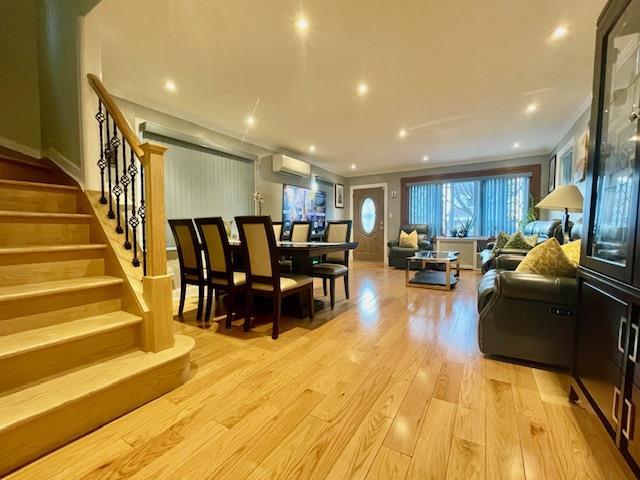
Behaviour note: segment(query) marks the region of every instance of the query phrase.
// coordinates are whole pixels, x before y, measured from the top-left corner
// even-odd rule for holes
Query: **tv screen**
[[[311,221],[314,234],[325,230],[326,219],[326,192],[318,191],[314,191],[308,188],[299,187],[285,184],[283,187],[283,210],[282,215],[283,229],[288,232],[293,221]]]

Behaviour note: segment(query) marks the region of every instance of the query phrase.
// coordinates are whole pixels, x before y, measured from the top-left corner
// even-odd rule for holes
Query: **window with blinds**
[[[530,183],[531,177],[527,175],[479,178],[472,180],[453,180],[411,184],[407,186],[408,202],[408,223],[425,223],[432,226],[432,231],[437,235],[445,235],[453,233],[459,226],[471,224],[468,235],[492,236],[501,231],[515,232],[526,217],[529,205]]]

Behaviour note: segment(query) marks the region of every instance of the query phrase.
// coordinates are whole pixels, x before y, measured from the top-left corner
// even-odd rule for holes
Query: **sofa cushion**
[[[399,240],[399,245],[400,247],[416,249],[418,248],[418,234],[416,230],[411,231],[413,232],[407,233],[403,231],[400,231]]]
[[[532,273],[556,277],[575,277],[576,271],[576,267],[566,255],[558,242],[555,238],[551,238],[546,241],[531,249],[516,269],[516,272],[527,273]]]
[[[511,235],[511,236],[503,248],[505,249],[509,249],[530,250],[533,246],[523,234],[522,232],[518,231]],[[536,240],[537,242],[537,235]]]

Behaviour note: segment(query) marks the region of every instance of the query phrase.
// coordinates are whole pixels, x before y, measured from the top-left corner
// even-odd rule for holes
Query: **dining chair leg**
[[[308,291],[309,307],[309,316],[310,320],[313,320],[314,316],[314,311],[315,309],[313,291],[313,286],[311,286]]]
[[[349,275],[347,272],[344,276],[344,281],[345,293],[346,299],[348,299],[350,298],[349,287]]]
[[[278,295],[273,297],[273,318],[272,339],[275,340],[278,338],[279,332],[279,326],[281,315],[281,297]]]
[[[251,323],[252,307],[253,297],[250,291],[247,289],[245,318],[243,326],[243,331],[248,332],[251,327]]]
[[[232,288],[228,290],[227,298],[226,315],[226,323],[225,325],[228,330],[232,325],[233,309],[235,305],[234,290]]]
[[[335,302],[335,278],[331,278],[330,281],[330,302],[331,310],[334,310]]]
[[[204,300],[204,285],[198,285],[198,304],[196,317],[199,321],[202,317],[203,306]]]
[[[327,279],[325,278],[322,279],[323,283],[323,293],[325,297],[327,294]]]
[[[179,305],[178,314],[179,316],[183,316],[184,307],[186,295],[186,290],[187,286],[183,279],[181,282],[180,301]]]
[[[213,291],[214,289],[212,285],[208,285],[207,290],[206,308],[205,313],[205,322],[209,322],[211,317],[212,306],[213,300]]]

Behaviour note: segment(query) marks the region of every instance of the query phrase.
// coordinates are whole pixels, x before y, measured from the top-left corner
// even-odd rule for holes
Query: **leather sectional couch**
[[[432,250],[433,248],[431,241],[432,236],[429,224],[406,224],[401,226],[396,239],[388,241],[388,256],[389,266],[404,269],[408,266],[406,258],[414,255],[417,251]],[[418,249],[400,247],[398,240],[401,230],[406,233],[410,233],[415,230],[418,232]]]

